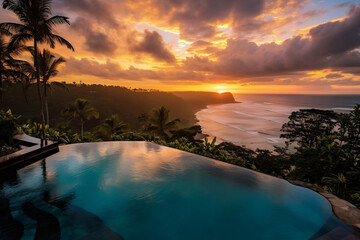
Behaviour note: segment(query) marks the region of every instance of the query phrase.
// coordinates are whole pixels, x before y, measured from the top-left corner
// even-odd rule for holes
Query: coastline
[[[209,104],[195,113],[195,117],[199,125],[201,126],[203,134],[209,135],[209,139],[217,138],[218,142],[228,142],[254,150],[258,149],[274,150],[274,145],[280,147],[285,145],[284,140],[280,138],[280,131],[282,124],[278,122],[284,119],[289,115],[280,114],[282,115],[274,117],[272,116],[265,117],[258,113],[256,108],[248,108],[248,104],[241,101],[235,101],[231,103],[219,104]],[[266,113],[272,115],[278,114],[269,112]],[[270,119],[275,117],[275,120]]]
[[[203,133],[209,135],[211,138],[216,136],[218,141],[223,141],[230,142],[236,145],[243,146],[255,150],[258,148],[273,151],[275,146],[280,147],[285,147],[285,139],[280,138],[282,125],[287,122],[291,113],[300,109],[307,109],[314,108],[326,110],[332,110],[338,113],[347,113],[351,111],[355,105],[359,103],[360,99],[360,95],[300,95],[278,94],[233,94],[234,100],[231,104],[226,103],[208,104],[194,113],[198,124],[202,127]]]
[[[294,185],[307,188],[316,192],[321,195],[328,200],[331,206],[332,206],[332,210],[334,214],[338,219],[347,224],[354,227],[354,232],[356,236],[360,237],[360,210],[355,206],[349,202],[340,198],[313,185],[313,184],[302,182],[298,180],[292,180],[284,179]],[[198,116],[202,111],[207,110],[212,107],[221,106],[225,106],[229,104],[210,104],[205,108],[198,111],[195,115],[198,120],[198,124],[203,128],[201,121]],[[215,136],[210,132],[202,130],[204,134],[207,135],[210,140]],[[216,136],[220,143],[224,139],[220,138],[222,137]],[[231,142],[237,145],[241,145],[236,142]],[[248,148],[250,148],[246,145],[242,145]],[[237,100],[236,103],[240,103]],[[263,134],[267,134],[265,131]]]

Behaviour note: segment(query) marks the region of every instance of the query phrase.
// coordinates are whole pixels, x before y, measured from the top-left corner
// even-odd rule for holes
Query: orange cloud
[[[76,50],[75,54],[62,47],[57,47],[54,52],[65,57],[69,60],[61,70],[59,79],[69,81],[73,79],[96,83],[117,84],[127,84],[127,86],[150,86],[168,90],[185,89],[216,90],[216,86],[224,84],[234,91],[253,91],[267,88],[274,90],[282,86],[290,91],[308,91],[306,86],[325,86],[326,91],[349,91],[351,87],[358,90],[360,69],[360,40],[357,34],[360,29],[360,8],[349,4],[344,4],[333,6],[337,9],[350,7],[349,15],[323,24],[313,23],[314,27],[302,28],[302,32],[296,33],[297,27],[310,19],[314,19],[332,9],[332,7],[315,9],[307,7],[316,2],[312,0],[228,0],[224,1],[206,0],[123,0],[54,0],[53,13],[70,16],[71,26],[55,29],[73,44]],[[0,21],[16,21],[13,15],[6,11],[0,9]],[[294,37],[289,35],[295,31]]]

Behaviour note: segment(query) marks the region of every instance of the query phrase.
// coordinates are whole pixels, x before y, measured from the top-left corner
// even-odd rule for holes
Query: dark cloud
[[[217,33],[221,32],[217,31],[215,26],[206,25],[200,22],[193,21],[192,24],[190,20],[183,22],[179,23],[180,35],[180,39],[185,39],[191,41],[193,41],[199,39],[209,39],[216,35]]]
[[[299,36],[294,37],[285,41],[280,45],[273,43],[258,45],[252,42],[240,39],[228,39],[226,49],[217,52],[217,62],[198,57],[187,58],[183,65],[188,69],[197,70],[209,70],[221,75],[236,76],[277,75],[293,73],[298,71],[315,70],[329,68],[335,69],[346,72],[349,67],[353,72],[355,67],[360,67],[360,54],[357,49],[360,45],[360,7],[351,9],[347,18],[342,21],[330,22],[320,25],[310,30],[309,37],[306,38]]]
[[[79,60],[72,57],[66,60],[65,66],[60,73],[63,75],[73,74],[78,75],[90,75],[102,78],[109,79],[116,79],[119,77],[123,77],[123,70],[119,64],[109,61],[103,64],[96,61],[90,60],[86,58],[82,58]]]
[[[231,23],[232,29],[239,31],[255,31],[261,29],[272,29],[277,26],[272,23],[278,20],[277,16],[284,14],[285,11],[289,11],[285,14],[293,16],[297,14],[297,10],[302,7],[307,0],[299,0],[295,1],[291,0],[206,0],[155,0],[150,2],[152,7],[151,10],[157,12],[152,16],[167,21],[172,25],[176,25],[180,27],[180,38],[193,41],[201,39],[210,39],[220,32],[215,25],[227,23]],[[141,0],[131,0],[129,5],[134,5]],[[267,14],[266,18],[258,19],[263,14]],[[278,14],[274,14],[274,9]],[[288,21],[283,23],[288,25]]]
[[[112,55],[114,54],[117,47],[117,44],[110,39],[107,34],[103,33],[98,30],[93,30],[94,26],[85,19],[78,17],[72,26],[72,29],[76,31],[76,33],[83,35],[85,38],[85,48],[89,51],[95,53],[107,55]]]
[[[186,51],[189,53],[196,54],[211,54],[217,52],[219,49],[214,46],[213,45],[211,42],[201,40],[197,40],[199,41],[194,42],[188,47]]]
[[[334,70],[341,71],[345,73],[347,73],[355,75],[360,75],[360,66],[356,66],[358,67],[354,67],[340,68],[334,68]]]
[[[108,1],[100,0],[54,0],[54,9],[60,9],[57,11],[62,11],[67,13],[69,12],[74,13],[83,17],[87,19],[88,22],[96,21],[103,24],[105,23],[110,26],[114,28],[119,27],[115,17],[111,6]]]
[[[310,34],[312,42],[312,47],[311,51],[314,51],[314,54],[318,54],[322,56],[327,55],[341,54],[347,51],[352,50],[360,45],[360,7],[352,7],[349,13],[348,18],[342,21],[331,22],[320,25],[310,30],[309,34]]]
[[[88,75],[97,77],[103,79],[116,80],[120,80],[122,79],[138,81],[139,80],[150,79],[163,81],[174,80],[192,80],[196,79],[199,80],[203,80],[207,78],[202,74],[196,73],[189,71],[178,70],[168,71],[161,71],[147,70],[136,68],[132,66],[127,69],[123,69],[119,64],[109,60],[105,63],[100,63],[87,58],[83,58],[79,60],[74,58],[69,58],[61,72],[62,76],[73,74],[78,75]]]
[[[360,81],[356,81],[350,78],[349,79],[345,79],[339,80],[329,81],[329,85],[333,85],[350,86],[360,86]]]
[[[175,64],[176,63],[176,59],[174,54],[168,49],[162,37],[158,32],[145,29],[141,40],[139,41],[134,37],[130,38],[129,41],[130,50],[133,52],[144,53],[148,54],[157,60],[164,61],[171,64]]]
[[[160,8],[162,14],[170,14],[170,21],[180,24],[180,38],[192,40],[201,39],[205,39],[213,37],[214,35],[218,33],[214,24],[223,22],[227,20],[231,20],[237,23],[240,19],[257,17],[262,11],[264,7],[264,0],[226,0],[222,1],[214,0],[196,0],[198,1],[189,0],[173,1],[163,0],[156,1],[156,6],[165,6]]]
[[[217,63],[210,60],[209,58],[205,57],[193,56],[195,57],[187,57],[183,65],[184,69],[191,71],[195,70],[198,71],[210,72],[215,70],[216,66]]]
[[[342,77],[343,77],[343,75],[335,73],[330,74],[326,75],[326,79],[338,79]]]

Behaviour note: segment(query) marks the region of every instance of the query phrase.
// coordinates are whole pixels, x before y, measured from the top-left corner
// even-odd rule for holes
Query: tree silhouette
[[[311,148],[316,147],[318,137],[321,137],[333,134],[335,127],[337,123],[336,120],[338,116],[334,111],[327,110],[311,109],[301,109],[298,111],[294,112],[293,111],[289,117],[289,121],[282,126],[281,131],[284,133],[279,136],[282,138],[287,138],[286,144],[291,144],[295,142],[302,147],[307,147]]]
[[[87,99],[77,98],[74,103],[69,105],[64,111],[64,115],[65,114],[69,116],[73,119],[77,119],[80,121],[81,129],[81,138],[83,138],[84,132],[84,125],[85,121],[94,118],[98,119],[99,117],[99,113],[95,108],[91,106],[90,102]]]
[[[168,140],[169,138],[170,131],[177,129],[177,126],[180,121],[180,119],[175,119],[171,121],[169,121],[169,114],[170,110],[166,109],[164,106],[157,108],[153,109],[153,113],[151,117],[149,117],[143,114],[138,119],[146,123],[144,127],[145,131],[153,133],[155,137],[159,137],[161,139]]]
[[[45,122],[43,98],[41,93],[40,78],[38,56],[38,44],[44,43],[49,44],[51,48],[55,48],[55,41],[65,46],[74,51],[73,46],[65,39],[60,36],[53,33],[52,31],[53,26],[61,24],[70,24],[67,17],[61,16],[51,16],[51,0],[3,0],[3,8],[11,11],[16,14],[20,21],[20,23],[5,22],[0,24],[0,29],[7,31],[14,33],[13,34],[9,43],[9,48],[13,49],[20,45],[32,40],[33,41],[34,55],[34,64],[36,71],[36,78],[38,91],[38,95],[40,102],[40,112],[42,123],[45,130]]]
[[[100,127],[105,133],[107,135],[111,137],[113,135],[119,134],[124,132],[128,127],[125,123],[119,120],[119,116],[117,114],[113,114],[112,116],[108,118],[103,121]]]
[[[5,41],[4,36],[11,36],[11,33],[2,29],[0,29],[0,108],[2,104],[2,100],[4,89],[4,80],[9,80],[13,79],[16,80],[26,78],[26,74],[25,76],[19,69],[20,66],[24,61],[14,59],[12,55],[16,55],[24,49],[20,47],[16,49],[10,49]]]
[[[58,82],[51,82],[49,81],[51,77],[55,77],[58,73],[58,66],[67,61],[61,57],[57,58],[48,50],[44,49],[42,52],[38,52],[39,71],[41,79],[41,83],[43,88],[43,92],[44,96],[43,101],[45,113],[45,124],[50,125],[49,119],[48,100],[48,89],[52,90],[52,86],[57,86],[67,90],[65,84]],[[23,71],[28,74],[29,79],[36,79],[36,70],[34,66],[28,63],[22,65],[23,67]],[[30,51],[34,59],[35,54],[32,48]],[[28,86],[32,86],[31,82]]]

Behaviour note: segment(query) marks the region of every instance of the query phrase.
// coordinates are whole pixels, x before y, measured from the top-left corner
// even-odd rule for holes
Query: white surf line
[[[260,116],[246,113],[237,111],[231,111],[237,114],[251,117],[265,120],[280,124],[284,124],[286,122],[281,122],[273,119]]]
[[[348,111],[352,111],[354,109],[352,108],[346,108],[337,107],[333,108],[329,108],[332,110]]]
[[[267,111],[279,114],[286,116],[290,116],[291,112],[293,112],[292,110],[290,113],[286,113],[278,111],[271,110],[267,109],[264,110]]]
[[[232,124],[228,124],[218,120],[208,117],[201,116],[204,118],[212,121],[223,125],[229,127],[239,130],[248,134],[256,136],[267,140],[271,142],[272,143],[279,143],[278,138],[274,137],[270,138],[262,136],[259,132],[253,131],[251,131],[244,129]],[[214,135],[213,133],[212,135]]]

